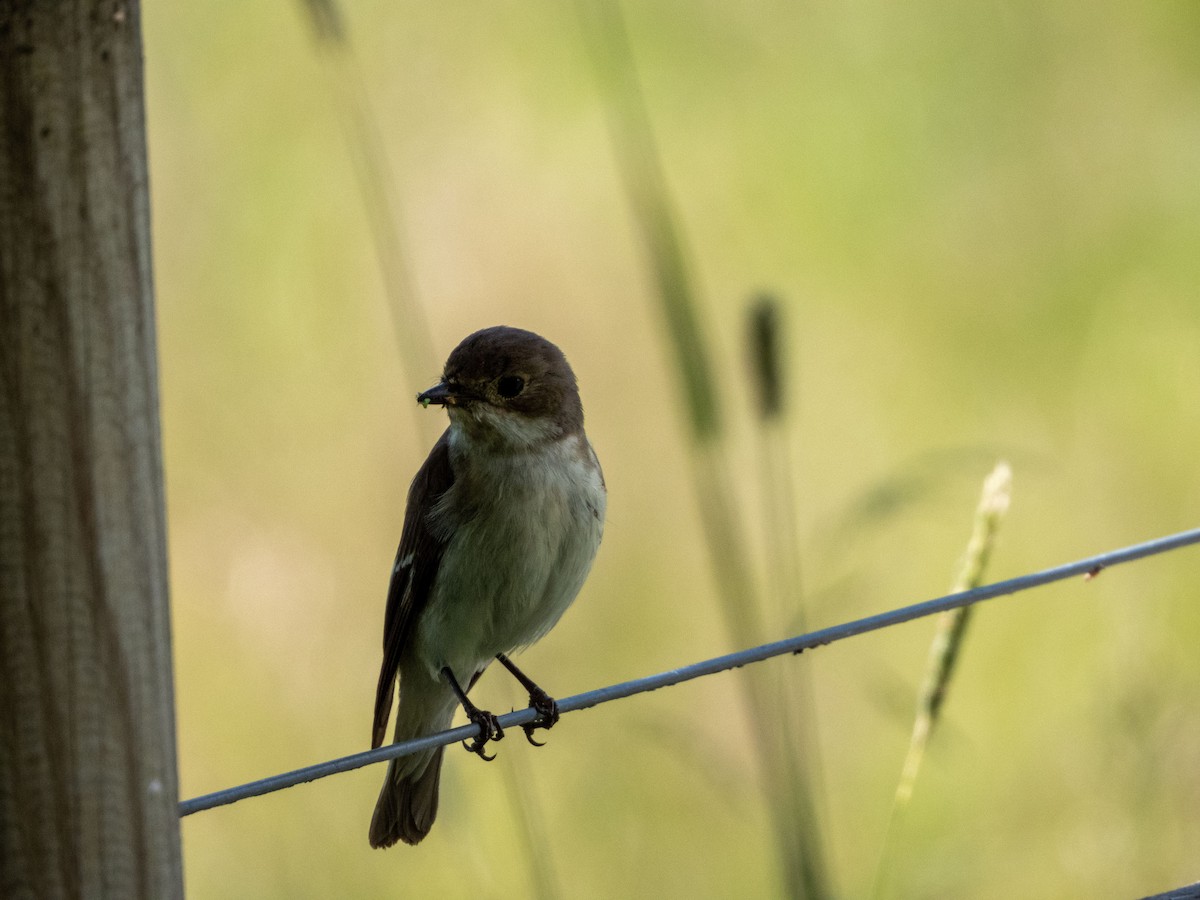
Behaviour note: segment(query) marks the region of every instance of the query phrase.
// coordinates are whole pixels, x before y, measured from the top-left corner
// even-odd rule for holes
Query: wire
[[[1076,576],[1094,577],[1104,569],[1200,543],[1200,527],[1022,576],[948,595],[652,675],[582,693],[558,701],[559,712],[563,714],[666,687],[782,655],[793,654],[930,615],[1030,589]],[[179,805],[180,817],[392,759],[478,736],[478,726],[468,724],[439,733],[362,752],[182,801]],[[503,729],[533,722],[539,714],[530,707],[497,717]]]

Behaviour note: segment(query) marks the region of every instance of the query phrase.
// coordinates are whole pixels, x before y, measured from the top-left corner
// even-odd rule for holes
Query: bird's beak
[[[431,403],[441,405],[455,405],[457,401],[455,393],[447,383],[443,381],[432,388],[417,395],[417,402],[427,408]]]

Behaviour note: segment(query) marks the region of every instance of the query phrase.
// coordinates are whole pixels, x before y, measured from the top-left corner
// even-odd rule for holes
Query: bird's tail
[[[440,773],[444,748],[438,748],[433,752],[425,766],[420,772],[405,775],[398,772],[398,760],[389,763],[386,781],[382,787],[370,826],[370,844],[376,848],[386,848],[400,841],[413,845],[422,840],[430,831],[436,816],[438,804]]]
[[[400,841],[413,845],[421,841],[430,831],[437,814],[440,776],[444,747],[395,759],[390,762],[370,825],[369,836],[371,847],[386,848]],[[456,705],[454,694],[445,684],[431,679],[423,672],[401,677],[400,701],[394,740],[402,741],[444,730],[450,726]]]

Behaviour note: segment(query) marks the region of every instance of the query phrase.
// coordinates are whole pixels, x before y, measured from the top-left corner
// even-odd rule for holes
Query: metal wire
[[[652,675],[582,693],[558,701],[560,714],[575,711],[677,684],[785,654],[795,654],[844,639],[1001,596],[1015,594],[1039,586],[1077,576],[1095,577],[1103,569],[1200,543],[1200,527],[1022,576],[948,595]],[[181,817],[406,755],[478,736],[478,727],[468,724],[439,733],[351,755],[182,801],[178,807]],[[538,715],[531,707],[499,716],[502,728],[516,727],[534,721]]]

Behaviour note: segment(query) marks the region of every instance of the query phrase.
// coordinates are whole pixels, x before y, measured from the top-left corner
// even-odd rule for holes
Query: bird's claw
[[[533,739],[533,732],[539,729],[549,730],[556,724],[560,717],[557,702],[544,691],[539,688],[535,691],[531,691],[529,699],[530,705],[538,714],[538,718],[522,727],[528,742],[532,745],[538,747],[545,746],[545,742],[539,742]]]
[[[472,753],[478,756],[483,760],[487,762],[491,762],[496,758],[495,754],[489,755],[485,753],[483,749],[485,744],[476,739],[472,743],[468,744],[466,740],[462,741],[463,748]]]
[[[465,749],[478,756],[485,761],[491,761],[495,759],[495,754],[489,755],[484,752],[485,746],[491,741],[498,741],[504,738],[504,732],[494,714],[488,711],[476,709],[468,714],[468,719],[479,727],[479,735],[469,743],[465,739],[462,743]]]
[[[537,741],[533,738],[533,732],[541,726],[536,722],[523,725],[522,727],[528,743],[536,747],[544,747],[546,743]]]

